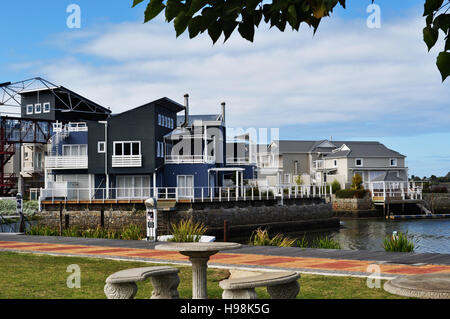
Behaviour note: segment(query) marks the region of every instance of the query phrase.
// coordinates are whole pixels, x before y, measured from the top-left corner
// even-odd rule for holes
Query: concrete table
[[[385,283],[384,290],[394,294],[411,297],[429,299],[450,299],[450,273],[442,273],[440,274],[435,274],[415,275],[399,277]]]
[[[156,250],[172,251],[176,251],[188,257],[192,264],[193,299],[207,299],[207,263],[210,257],[211,256],[223,250],[236,249],[241,247],[241,244],[235,243],[210,242],[208,243],[177,243],[173,242],[173,243],[162,244],[155,247]]]

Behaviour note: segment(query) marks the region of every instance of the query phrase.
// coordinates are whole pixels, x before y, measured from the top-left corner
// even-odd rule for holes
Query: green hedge
[[[364,198],[368,192],[367,190],[357,190],[349,189],[346,189],[342,190],[338,190],[336,193],[336,197],[339,198]]]

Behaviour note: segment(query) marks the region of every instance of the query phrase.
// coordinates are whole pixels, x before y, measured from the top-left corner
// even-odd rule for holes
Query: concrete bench
[[[222,299],[256,299],[257,297],[255,290],[256,287],[267,287],[267,290],[272,299],[295,299],[300,290],[300,286],[298,282],[300,275],[295,272],[259,272],[235,270],[231,270],[231,277],[218,283],[223,290]]]
[[[133,299],[137,293],[138,289],[136,282],[143,281],[150,277],[154,288],[151,299],[175,299],[180,298],[177,289],[180,281],[178,274],[179,270],[177,268],[165,266],[161,266],[157,267],[148,267],[128,269],[117,272],[111,275],[106,279],[106,283],[104,287],[104,291],[108,299]]]

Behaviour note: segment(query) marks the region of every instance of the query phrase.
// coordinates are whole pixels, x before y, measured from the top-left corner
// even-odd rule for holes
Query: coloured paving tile
[[[333,271],[349,273],[369,273],[368,268],[370,265],[375,264],[379,267],[381,274],[388,275],[406,275],[440,273],[450,273],[450,266],[424,264],[418,265],[390,264],[380,264],[374,261],[366,261],[324,258],[272,256],[257,254],[219,253],[212,256],[209,263],[211,265],[218,265],[247,267],[255,267],[259,266],[264,267],[288,269],[307,269],[319,271]],[[159,251],[150,249],[128,248],[100,246],[75,245],[67,244],[54,244],[19,242],[10,242],[0,241],[0,250],[7,251],[20,251],[42,253],[53,253],[86,256],[111,257],[124,257],[141,259],[145,261],[178,262],[188,262],[189,258],[177,252],[163,251]]]

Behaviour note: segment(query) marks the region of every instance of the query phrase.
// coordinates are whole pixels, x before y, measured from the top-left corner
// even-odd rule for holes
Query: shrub
[[[134,224],[130,224],[122,229],[121,235],[121,239],[126,240],[141,240],[144,238],[143,234],[143,230],[138,226]]]
[[[267,229],[263,229],[259,228],[254,232],[253,232],[251,237],[250,240],[250,244],[254,245],[255,246],[268,246],[289,247],[293,247],[296,242],[296,240],[295,239],[291,239],[281,234],[278,234],[271,238],[270,237]]]
[[[414,243],[408,240],[407,235],[407,233],[403,234],[402,232],[398,232],[398,234],[393,234],[392,236],[388,236],[384,239],[383,246],[385,250],[385,251],[392,252],[413,252],[414,250]]]
[[[361,190],[349,189],[344,189],[342,190],[338,190],[336,193],[336,197],[339,198],[360,198],[360,199],[365,197],[368,191],[367,190],[359,189]]]
[[[341,190],[341,184],[336,179],[331,183],[332,193],[335,194],[336,194],[337,191]]]
[[[204,224],[199,222],[195,223],[192,218],[188,219],[182,220],[177,224],[172,223],[171,227],[172,229],[171,233],[174,237],[169,240],[175,242],[198,242],[202,236],[207,232],[207,228]]]
[[[364,189],[362,185],[363,182],[362,177],[360,174],[355,174],[352,178],[352,180],[351,189],[358,190]]]
[[[298,175],[295,179],[295,183],[299,186],[303,184],[303,181],[300,175]]]
[[[340,243],[339,242],[332,239],[327,236],[323,237],[314,239],[313,246],[314,248],[327,249],[341,249]]]
[[[448,193],[448,190],[446,186],[432,186],[431,188],[431,192],[434,193]]]

